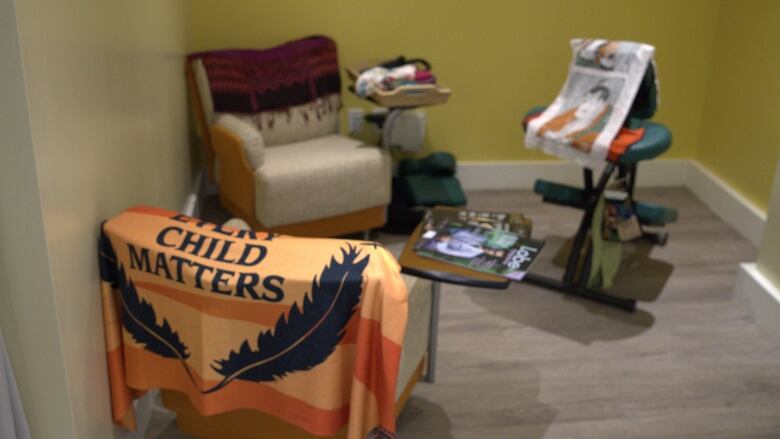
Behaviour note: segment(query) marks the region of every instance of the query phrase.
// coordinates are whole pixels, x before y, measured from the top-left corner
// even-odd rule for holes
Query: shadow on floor
[[[438,404],[422,397],[412,395],[397,419],[397,430],[400,436],[405,429],[408,432],[418,432],[422,423],[423,428],[430,433],[435,434],[430,436],[443,439],[452,439],[452,423],[449,417],[442,407]],[[421,383],[417,385],[425,385]]]
[[[624,243],[620,268],[614,279],[613,287],[607,291],[617,296],[635,299],[640,302],[651,302],[656,300],[664,289],[674,270],[674,266],[667,262],[651,258],[650,254],[655,246],[649,242],[641,239],[627,243]],[[554,235],[545,238],[546,244],[545,253],[554,252],[554,256],[548,260],[544,260],[544,254],[533,269],[543,274],[557,278],[561,277],[571,250],[573,238],[566,238]],[[551,267],[558,267],[558,271]]]
[[[541,374],[539,369],[523,361],[521,353],[517,353],[517,357],[498,360],[499,352],[488,352],[492,349],[499,351],[503,349],[498,343],[492,343],[487,352],[472,353],[474,349],[462,344],[441,351],[437,382],[432,384],[420,382],[398,418],[397,427],[398,436],[407,439],[448,439],[453,437],[473,439],[516,437],[534,439],[543,438],[549,427],[557,417],[557,411],[539,400],[541,389]]]
[[[558,335],[585,345],[598,341],[618,340],[634,337],[648,330],[655,322],[654,316],[640,308],[632,313],[586,300],[564,295],[557,292],[525,284],[516,284],[504,291],[491,291],[475,289],[470,289],[465,292],[475,304],[498,317],[536,328],[540,330]]]
[[[618,296],[637,299],[640,303],[637,310],[633,313],[528,284],[514,283],[505,291],[490,291],[470,288],[465,292],[473,302],[495,315],[588,345],[594,342],[624,339],[640,335],[655,323],[655,317],[641,307],[641,302],[655,301],[663,290],[673,270],[672,264],[649,258],[653,245],[643,242],[625,244],[620,271],[610,292]],[[546,248],[533,268],[534,272],[557,279],[561,277],[571,245],[571,239],[559,236],[548,236],[546,240]]]
[[[624,244],[623,257],[619,273],[615,278],[612,290],[618,294],[636,299],[641,302],[652,302],[658,299],[665,288],[674,270],[674,265],[664,261],[651,258],[650,254],[655,246],[644,240]]]
[[[200,219],[215,224],[221,224],[227,221],[234,216],[222,206],[217,195],[215,194],[209,194],[207,195],[202,195],[200,205]]]

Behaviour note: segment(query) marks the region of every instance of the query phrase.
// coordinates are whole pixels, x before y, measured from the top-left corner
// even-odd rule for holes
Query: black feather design
[[[218,366],[211,367],[226,378],[221,383],[208,391],[214,391],[235,379],[257,382],[270,381],[296,371],[308,370],[325,361],[343,337],[346,325],[359,304],[362,292],[363,272],[369,261],[369,256],[357,261],[360,251],[350,245],[348,250],[342,249],[343,260],[339,262],[332,258],[329,265],[324,267],[318,279],[313,278],[311,297],[305,296],[302,306],[293,303],[286,320],[284,315],[280,317],[273,330],[261,332],[257,340],[258,350],[251,349],[248,340],[243,342],[238,352],[231,351],[227,359],[217,360]]]
[[[162,325],[157,324],[157,317],[153,306],[148,302],[140,297],[133,282],[127,278],[124,268],[120,266],[118,280],[121,297],[123,313],[122,323],[124,327],[132,336],[134,340],[144,345],[147,350],[167,358],[178,358],[182,361],[190,357],[187,346],[182,343],[177,332],[172,329],[167,319],[163,319]]]
[[[365,439],[396,439],[396,435],[390,431],[380,426],[378,426],[371,430],[367,435]]]
[[[110,284],[115,287],[117,283],[117,259],[109,238],[104,229],[105,223],[104,221],[101,225],[100,237],[98,245],[99,265],[99,269],[101,280]]]

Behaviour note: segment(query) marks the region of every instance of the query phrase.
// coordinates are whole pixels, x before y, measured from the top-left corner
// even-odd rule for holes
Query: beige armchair
[[[259,51],[241,50],[203,52],[188,57],[186,71],[193,110],[205,151],[206,168],[210,180],[218,185],[220,203],[234,215],[247,221],[252,228],[306,236],[334,236],[381,227],[385,221],[385,206],[390,202],[391,184],[391,160],[387,151],[338,134],[341,99],[338,66],[335,60],[335,43],[326,38],[316,37],[296,41],[271,49]],[[286,75],[284,69],[297,69]]]

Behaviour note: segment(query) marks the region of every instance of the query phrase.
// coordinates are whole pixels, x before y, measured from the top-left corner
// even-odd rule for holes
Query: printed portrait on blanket
[[[605,70],[611,70],[615,69],[616,57],[619,43],[615,41],[601,40],[583,40],[576,50],[576,64],[582,66],[589,67],[593,67]]]
[[[579,163],[590,168],[596,167],[604,161],[618,157],[625,152],[627,146],[613,141],[621,130],[652,59],[655,49],[650,45],[628,41],[613,41],[602,39],[572,39],[570,44],[573,54],[566,83],[554,101],[540,113],[530,112],[524,122],[527,128],[525,142],[528,148],[542,150],[547,153]]]
[[[613,109],[624,83],[623,78],[608,78],[592,76],[582,73],[574,72],[564,94],[568,97],[567,102],[573,105],[562,108],[561,112],[545,123],[539,130],[539,135],[565,143],[584,152],[590,152],[594,142],[605,126]]]
[[[610,71],[627,73],[629,69],[633,55],[639,46],[639,43],[614,41],[600,39],[583,39],[572,42],[575,55],[575,65],[588,68],[596,69],[600,71]]]

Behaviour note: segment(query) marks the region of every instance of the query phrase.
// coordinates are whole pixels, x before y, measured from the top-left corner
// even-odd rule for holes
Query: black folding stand
[[[614,163],[607,163],[595,189],[593,185],[593,174],[590,169],[584,168],[584,177],[585,189],[581,204],[566,204],[569,206],[583,209],[584,213],[572,246],[562,280],[559,280],[529,272],[525,276],[523,280],[529,283],[566,294],[584,298],[632,312],[636,309],[636,300],[618,297],[607,293],[587,288],[588,276],[590,269],[592,257],[592,250],[589,243],[584,262],[580,263],[581,257],[596,206],[616,168]],[[628,189],[629,195],[633,200],[633,188],[635,179],[636,167],[632,166],[625,167],[621,166],[620,173],[628,177]]]

